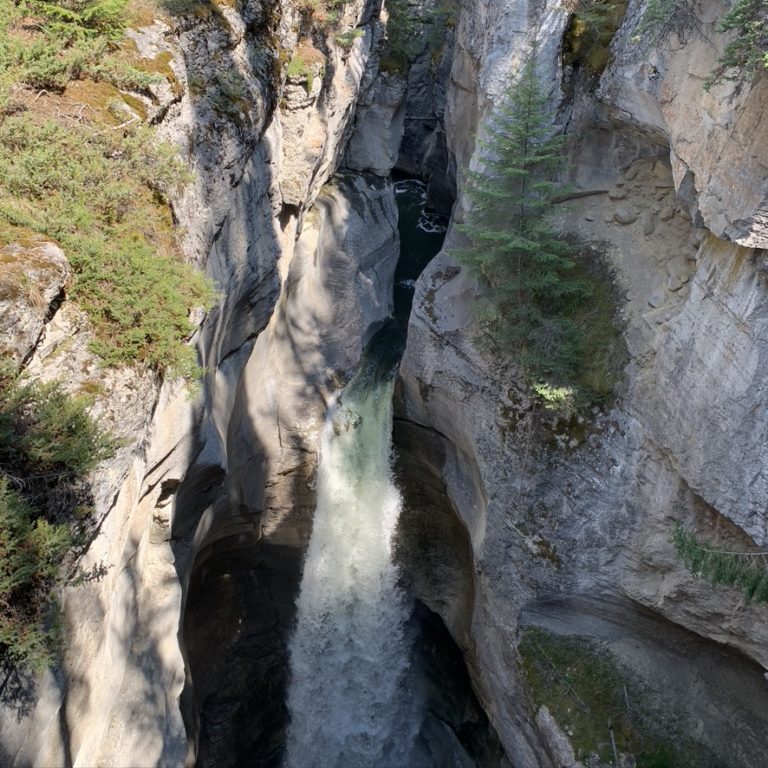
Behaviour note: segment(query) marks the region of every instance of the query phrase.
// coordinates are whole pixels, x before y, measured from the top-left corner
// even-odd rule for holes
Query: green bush
[[[364,30],[358,28],[354,28],[340,33],[335,36],[335,40],[338,45],[346,50],[350,50],[356,40],[364,36]]]
[[[709,90],[713,85],[726,79],[745,83],[768,69],[768,0],[735,0],[731,8],[718,25],[719,32],[733,33],[732,39],[728,42],[713,71],[705,82],[704,89]],[[635,37],[636,42],[651,45],[673,33],[683,38],[695,25],[695,14],[692,0],[648,0]]]
[[[88,413],[92,400],[86,396],[74,397],[67,394],[60,383],[24,383],[5,365],[0,368],[0,467],[15,474],[68,474],[74,476],[83,475],[93,469],[98,462],[112,454],[115,445],[92,420]]]
[[[57,644],[56,619],[57,608],[53,593],[61,581],[61,563],[71,546],[70,532],[67,525],[53,525],[35,515],[34,511],[17,492],[8,487],[7,480],[0,476],[0,656],[6,664],[21,665],[28,668],[39,669],[50,663]]]
[[[310,40],[301,40],[298,45],[286,69],[287,77],[305,81],[306,93],[311,94],[316,76],[323,76],[326,63],[325,55],[311,44]]]
[[[704,85],[707,89],[720,80],[726,79],[746,81],[768,69],[768,0],[738,0],[725,16],[719,26],[721,32],[732,32],[735,36],[727,45],[715,69]]]
[[[421,16],[417,9],[406,0],[389,0],[386,5],[389,16],[386,29],[386,36],[382,47],[380,65],[381,70],[387,73],[405,75],[412,61],[428,49],[435,55],[441,50],[446,28],[455,23],[456,4],[454,0],[435,0],[431,8],[427,6]]]
[[[88,77],[122,87],[145,91],[161,78],[136,69],[114,55],[117,41],[123,33],[128,22],[127,0],[75,0],[54,2],[50,0],[25,0],[17,4],[11,0],[0,0],[0,67],[5,73],[4,81],[24,84],[39,90],[62,91],[70,81]],[[34,33],[31,37],[9,34],[12,24],[19,22],[25,15],[40,18],[40,27],[32,27]]]
[[[104,37],[110,39],[118,39],[124,32],[128,21],[127,12],[128,0],[26,0],[26,7],[29,12],[42,15],[46,20],[46,25],[51,32],[65,40],[71,40],[93,37]]]
[[[690,10],[687,0],[647,0],[637,32],[638,41],[642,40],[654,42],[680,26],[680,18],[689,16]]]

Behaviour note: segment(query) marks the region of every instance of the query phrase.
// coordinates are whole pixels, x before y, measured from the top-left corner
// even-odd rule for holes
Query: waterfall
[[[393,538],[402,502],[391,473],[392,380],[369,362],[343,391],[328,411],[322,436],[317,483],[317,504],[297,608],[297,626],[290,645],[291,680],[288,695],[289,716],[287,765],[291,768],[390,768],[409,765],[409,755],[418,725],[414,701],[405,691],[409,651],[404,629],[409,610],[397,583],[398,574],[392,559]]]

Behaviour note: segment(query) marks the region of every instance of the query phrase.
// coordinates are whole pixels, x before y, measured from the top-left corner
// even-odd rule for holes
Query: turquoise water
[[[448,222],[446,218],[426,211],[426,184],[416,179],[405,179],[395,183],[395,192],[399,215],[398,225],[401,241],[401,253],[395,277],[394,299],[395,303],[395,314],[399,323],[407,325],[413,298],[414,284],[421,273],[442,247]]]
[[[378,376],[385,370],[394,374],[404,351],[410,314],[416,281],[426,266],[439,252],[444,241],[448,220],[444,217],[425,211],[426,197],[426,185],[418,179],[406,179],[394,183],[399,216],[398,225],[401,243],[400,255],[395,275],[394,294],[394,318],[378,331],[368,344],[360,367],[372,366],[378,369]]]

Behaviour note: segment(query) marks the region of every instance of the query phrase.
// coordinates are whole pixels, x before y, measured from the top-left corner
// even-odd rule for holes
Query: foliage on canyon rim
[[[609,284],[576,255],[577,249],[557,232],[552,222],[556,199],[564,187],[554,179],[563,157],[563,138],[552,133],[553,119],[535,73],[535,56],[528,58],[519,81],[510,85],[499,101],[487,125],[485,138],[481,142],[483,169],[468,173],[467,195],[471,205],[465,223],[458,228],[472,241],[455,255],[474,272],[486,290],[480,309],[484,338],[493,349],[518,361],[533,391],[577,390],[577,399],[595,401],[610,396],[617,376],[610,368],[610,350],[615,346],[619,335],[613,324],[614,304]]]
[[[724,16],[718,27],[721,32],[733,32],[735,36],[727,45],[715,69],[705,85],[706,89],[721,79],[747,80],[768,69],[768,0],[738,0],[728,13]]]
[[[704,86],[706,90],[722,80],[729,80],[744,83],[765,72],[768,67],[768,0],[736,0],[717,26],[718,31],[731,35],[730,39]],[[672,34],[684,37],[697,24],[693,3],[689,0],[648,0],[635,37],[636,41],[644,41],[653,44]]]
[[[315,48],[310,39],[305,38],[299,42],[287,67],[286,74],[288,78],[296,78],[304,81],[307,94],[311,94],[316,77],[322,77],[325,71],[326,57],[319,49]]]
[[[73,280],[68,292],[88,313],[95,332],[94,350],[109,364],[140,362],[192,376],[196,371],[194,352],[183,343],[193,329],[188,320],[189,307],[209,304],[212,292],[202,276],[181,261],[167,195],[186,179],[186,171],[171,147],[156,141],[150,128],[142,124],[146,112],[143,103],[129,91],[151,98],[149,89],[162,75],[142,69],[142,65],[119,40],[131,16],[128,0],[59,0],[55,2],[0,0],[0,242],[43,236],[61,244],[73,268]]]
[[[140,363],[191,375],[196,371],[193,351],[183,342],[190,333],[189,308],[207,303],[212,292],[204,279],[181,261],[167,195],[188,177],[173,148],[158,142],[145,122],[153,85],[168,75],[167,59],[143,60],[122,36],[138,4],[133,0],[0,0],[0,244],[50,239],[62,245],[74,272],[66,294],[88,313],[94,334],[93,350],[108,364]],[[92,495],[85,475],[118,447],[88,416],[89,398],[68,395],[60,385],[23,382],[8,361],[0,361],[0,661],[4,667],[20,666],[38,668],[49,662],[58,638],[56,593],[63,582],[77,577],[76,559],[93,534]]]
[[[455,0],[434,0],[416,8],[405,0],[388,0],[387,5],[388,18],[385,38],[381,54],[380,67],[381,71],[389,74],[406,75],[411,64],[415,59],[426,51],[431,52],[433,65],[439,58],[447,28],[454,27],[457,9]]]
[[[1,0],[0,10],[0,92],[4,92],[6,104],[10,87],[24,84],[35,89],[63,90],[70,81],[89,78],[95,81],[107,82],[117,87],[144,91],[159,78],[133,66],[129,61],[112,55],[130,19],[126,0],[61,0],[54,2],[39,0],[22,0],[18,3],[7,0]]]
[[[624,17],[628,0],[580,0],[574,11],[563,40],[563,63],[573,65],[582,64],[595,74],[601,74],[605,69],[610,59],[610,44]]]
[[[695,575],[706,579],[716,586],[733,586],[743,589],[745,600],[761,603],[768,602],[768,552],[750,552],[726,551],[722,549],[704,546],[695,536],[678,525],[673,532],[673,544],[679,556],[689,570]]]
[[[95,423],[88,413],[89,397],[68,395],[59,383],[24,382],[7,360],[0,363],[0,663],[39,669],[50,662],[58,642],[56,590],[65,580],[65,570],[71,566],[72,550],[84,541],[89,529],[88,490],[82,478],[99,462],[112,454],[117,445]]]

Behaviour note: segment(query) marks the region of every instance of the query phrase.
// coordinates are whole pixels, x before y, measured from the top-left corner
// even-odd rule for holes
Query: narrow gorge
[[[235,0],[129,0],[116,4],[130,19],[97,53],[131,64],[70,65],[59,89],[40,80],[50,63],[36,47],[48,29],[34,0],[0,30],[0,58],[9,73],[33,61],[24,83],[0,83],[0,321],[4,362],[0,386],[18,374],[81,398],[109,439],[81,482],[49,496],[76,499],[84,535],[63,560],[72,573],[56,582],[61,640],[49,665],[16,664],[1,633],[0,766],[267,768],[633,768],[763,768],[768,750],[768,424],[765,414],[768,365],[768,74],[744,58],[743,30],[722,23],[749,0]],[[169,208],[130,225],[208,277],[179,299],[192,324],[183,341],[199,362],[184,368],[161,343],[137,362],[115,361],[122,345],[99,335],[73,233],[96,225],[78,206],[55,237],[29,213],[32,202],[9,207],[38,177],[35,163],[12,165],[33,132],[18,115],[85,132],[109,163],[123,162],[153,205]],[[508,147],[494,138],[497,124],[513,136],[515,107],[526,94],[543,121],[529,145],[558,167],[532,184],[545,215],[516,238],[517,274],[500,279],[485,262],[516,220],[520,199],[496,184],[528,180],[527,161],[505,173]],[[551,237],[534,251],[556,261],[567,244],[566,290],[583,291],[560,326],[545,261],[527,289],[520,276],[522,238]],[[572,327],[584,335],[569,387],[550,361],[536,361],[533,337],[507,343],[492,334],[528,323],[551,351]],[[106,218],[119,237],[128,198],[103,172]],[[0,495],[37,489],[0,448]],[[53,0],[57,25],[88,8],[98,20],[103,0]],[[88,194],[90,161],[60,168],[53,149],[44,162]],[[768,9],[761,0],[748,7],[760,36],[749,44],[768,57]],[[106,288],[102,315],[120,317],[116,289]],[[481,217],[494,198],[503,202],[490,227]],[[152,283],[171,271],[142,264]],[[151,315],[140,288],[132,311]],[[508,289],[514,301],[494,304],[493,292]],[[29,199],[59,199],[50,185]],[[0,556],[14,554],[2,527]]]

